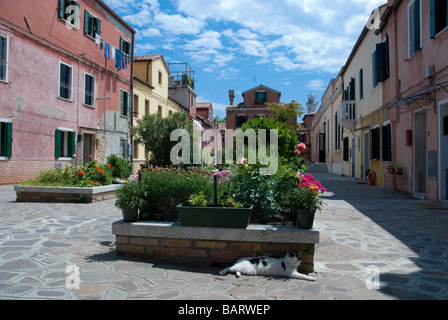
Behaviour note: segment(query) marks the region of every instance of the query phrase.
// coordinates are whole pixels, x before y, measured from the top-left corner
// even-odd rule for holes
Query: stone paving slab
[[[115,239],[111,231],[112,222],[121,219],[121,213],[114,205],[114,199],[90,204],[68,204],[18,203],[12,186],[0,186],[0,299],[19,300],[159,300],[175,299],[200,300],[337,300],[365,300],[448,299],[448,210],[426,210],[413,205],[421,201],[402,194],[386,192],[381,188],[359,183],[348,178],[328,174],[318,166],[311,166],[309,171],[329,189],[324,196],[326,207],[316,218],[315,227],[320,233],[320,243],[316,245],[314,283],[300,280],[271,277],[246,277],[236,278],[232,275],[219,276],[219,269],[213,267],[175,264],[160,261],[116,256]],[[378,288],[368,289],[378,283]]]

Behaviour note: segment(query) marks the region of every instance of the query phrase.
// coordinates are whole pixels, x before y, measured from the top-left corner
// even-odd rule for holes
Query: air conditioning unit
[[[430,66],[426,67],[426,72],[425,76],[427,79],[430,78],[434,78],[435,74],[435,68],[433,64],[432,66]]]

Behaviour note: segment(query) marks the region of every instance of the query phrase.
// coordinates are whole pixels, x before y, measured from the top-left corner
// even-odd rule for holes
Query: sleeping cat
[[[316,278],[299,273],[297,270],[301,262],[300,254],[290,251],[288,251],[285,257],[281,258],[258,257],[254,258],[241,258],[232,266],[220,271],[220,275],[224,275],[230,272],[235,272],[237,278],[242,274],[247,275],[270,276],[281,276],[312,281],[316,281]]]

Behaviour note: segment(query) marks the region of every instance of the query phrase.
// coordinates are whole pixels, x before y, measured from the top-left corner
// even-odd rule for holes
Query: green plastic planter
[[[196,207],[180,204],[177,208],[182,226],[212,227],[233,228],[247,228],[253,207],[253,205],[247,205],[242,208],[234,208],[210,206],[204,207]]]
[[[305,229],[312,229],[313,227],[315,216],[316,211],[314,208],[314,210],[303,208],[299,208],[295,209],[295,223],[298,228]]]

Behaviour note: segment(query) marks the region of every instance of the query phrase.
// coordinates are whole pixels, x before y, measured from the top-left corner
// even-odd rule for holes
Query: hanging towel
[[[128,68],[128,55],[123,55],[122,59],[122,63],[123,69],[127,70]]]
[[[105,45],[105,52],[104,54],[105,58],[110,59],[110,46],[108,42],[106,42]]]
[[[112,49],[111,52],[111,57],[114,61],[116,58],[116,49],[113,45],[111,48]]]
[[[105,43],[104,39],[101,39],[100,49],[102,50],[104,48],[105,44]]]
[[[96,45],[100,45],[101,41],[101,39],[99,35],[97,33],[95,36],[95,41]]]
[[[122,52],[118,50],[116,50],[116,68],[119,70],[121,70],[122,66]]]

